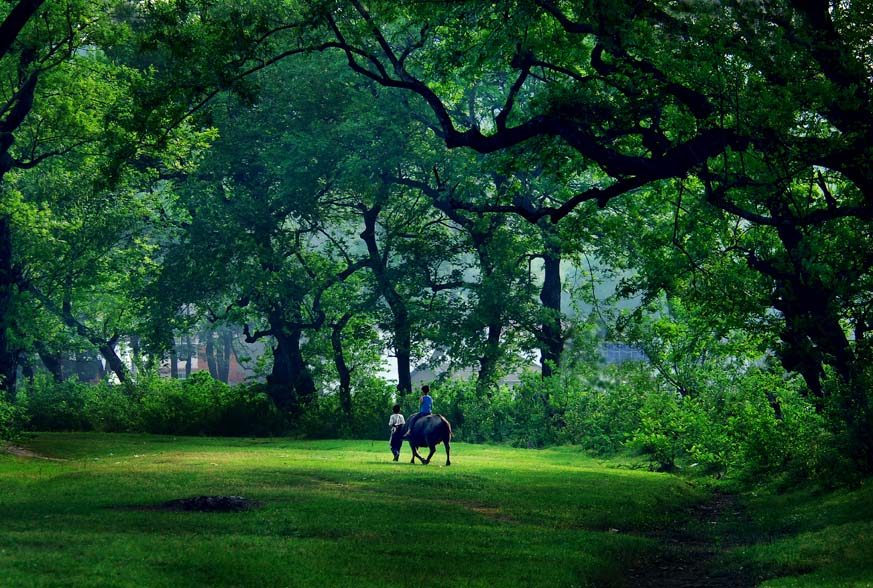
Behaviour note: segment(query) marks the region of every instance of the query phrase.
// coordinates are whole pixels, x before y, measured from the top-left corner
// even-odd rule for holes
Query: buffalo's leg
[[[436,446],[434,445],[430,445],[429,448],[429,454],[427,458],[424,462],[425,464],[429,463],[436,450]]]
[[[412,453],[412,459],[410,463],[415,463],[415,458],[418,457],[418,458],[423,464],[427,463],[423,457],[418,453],[416,445],[415,447],[411,445]]]
[[[444,465],[448,466],[451,465],[450,456],[450,443],[448,439],[445,439],[443,443],[444,443],[445,450],[446,454],[446,464]]]

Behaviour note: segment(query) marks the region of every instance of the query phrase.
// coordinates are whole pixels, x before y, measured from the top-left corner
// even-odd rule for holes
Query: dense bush
[[[604,367],[578,374],[561,374],[544,380],[535,374],[523,377],[520,386],[495,388],[479,394],[473,381],[451,381],[432,386],[436,410],[452,420],[456,439],[476,443],[506,443],[527,447],[542,447],[555,444],[571,444],[599,454],[610,454],[626,448],[635,451],[650,462],[652,469],[663,471],[687,470],[712,475],[737,477],[750,480],[780,474],[793,478],[825,476],[829,464],[841,464],[832,434],[826,430],[826,420],[805,397],[802,379],[785,377],[781,372],[752,367],[742,374],[714,370],[683,395],[657,374],[647,364],[628,364]],[[417,396],[407,398],[404,415],[417,411]]]
[[[803,385],[799,378],[789,378],[760,369],[754,369],[730,383],[719,380],[710,386],[699,386],[694,396],[680,396],[675,392],[649,391],[640,410],[640,425],[633,435],[629,445],[648,457],[655,469],[672,470],[678,467],[693,467],[709,474],[734,476],[750,480],[781,473],[795,478],[819,477],[833,461],[833,443],[826,428],[826,422],[803,394]]]
[[[300,416],[291,426],[292,433],[311,438],[388,439],[388,421],[395,399],[395,387],[379,378],[366,378],[356,382],[351,396],[351,419],[342,411],[337,393],[330,393],[319,395],[306,407]]]
[[[544,379],[535,373],[523,374],[520,385],[513,387],[502,386],[492,388],[483,394],[478,393],[474,381],[455,381],[442,383],[434,387],[435,408],[452,421],[456,439],[475,443],[509,443],[517,446],[537,448],[558,444],[572,444],[597,453],[606,454],[618,451],[639,427],[641,406],[646,395],[638,387],[638,383],[652,378],[641,366],[628,364],[622,367],[609,367],[590,375],[563,374]],[[417,410],[417,403],[408,407],[410,412]]]
[[[30,429],[44,431],[80,431],[93,429],[86,408],[89,398],[94,392],[94,388],[86,384],[71,380],[59,383],[46,376],[41,376],[34,379],[19,393],[18,404],[27,412]]]
[[[19,439],[25,426],[26,417],[25,412],[22,407],[11,404],[4,399],[0,399],[0,445],[3,442],[13,442]]]
[[[635,450],[657,470],[689,469],[707,474],[751,479],[776,473],[792,478],[827,476],[845,464],[835,434],[826,428],[827,419],[806,400],[801,380],[759,368],[728,376],[724,370],[705,372],[692,390],[682,394],[645,364],[628,364],[564,373],[545,379],[536,374],[525,375],[518,387],[497,386],[481,392],[473,380],[432,383],[436,411],[451,420],[456,440],[475,443],[503,443],[532,448],[568,443],[602,455],[628,448]],[[259,436],[290,434],[315,438],[334,437],[388,439],[387,421],[397,393],[393,386],[377,378],[354,382],[351,419],[342,412],[336,393],[321,394],[292,420],[278,410],[261,385],[229,387],[201,372],[181,381],[141,375],[135,386],[89,385],[71,381],[60,383],[38,378],[24,388],[15,407],[0,402],[0,434],[9,438],[26,423],[33,430],[92,430],[112,432],[131,431],[178,435]],[[418,411],[418,393],[401,397],[402,413],[407,416]]]
[[[512,395],[509,389],[503,387],[495,388],[484,394],[478,394],[474,380],[447,382],[433,387],[434,411],[443,414],[452,424],[454,437],[460,441],[476,443],[506,443],[512,441],[511,433],[514,411]],[[407,415],[418,411],[418,397],[413,395],[404,403],[403,412]]]
[[[19,395],[18,407],[27,415],[30,429],[42,431],[66,431],[143,432],[163,434],[245,436],[283,434],[287,428],[285,417],[277,410],[270,398],[255,386],[230,387],[201,372],[185,380],[163,379],[154,376],[142,375],[134,386],[115,385],[104,382],[94,385],[69,380],[60,384],[41,377],[26,385]]]

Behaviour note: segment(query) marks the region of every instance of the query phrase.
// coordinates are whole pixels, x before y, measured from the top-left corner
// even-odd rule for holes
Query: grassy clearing
[[[703,498],[703,493],[676,477],[608,467],[567,448],[537,451],[456,444],[457,463],[449,468],[436,466],[444,460],[440,452],[430,467],[393,462],[385,442],[255,440],[184,438],[136,435],[40,434],[27,447],[58,461],[0,455],[0,575],[4,586],[297,586],[517,586],[620,586],[622,571],[655,546],[634,532],[671,525],[676,510]],[[149,509],[165,501],[199,495],[240,495],[263,504],[258,510],[234,513],[165,512]]]
[[[655,531],[693,529],[710,523],[687,520],[689,506],[707,498],[707,491],[676,477],[633,470],[589,458],[568,447],[540,451],[456,444],[456,464],[446,469],[442,452],[429,467],[392,462],[385,442],[191,438],[138,435],[42,434],[28,442],[28,448],[59,461],[0,454],[0,586],[7,587],[87,586],[333,587],[406,586],[621,587],[626,569],[656,552]],[[873,588],[873,485],[851,491],[823,492],[807,489],[786,493],[764,492],[745,496],[746,510],[739,518],[704,531],[725,544],[723,562],[764,579],[761,588]],[[260,509],[234,513],[171,512],[153,509],[163,501],[200,495],[239,495],[262,503]]]

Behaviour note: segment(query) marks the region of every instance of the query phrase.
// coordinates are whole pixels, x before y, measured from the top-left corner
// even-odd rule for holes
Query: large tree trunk
[[[393,335],[398,374],[398,390],[401,395],[410,394],[412,390],[411,375],[411,353],[412,345],[411,326],[409,322],[409,314],[404,300],[395,288],[385,264],[384,257],[380,252],[376,236],[376,222],[381,209],[377,206],[364,212],[365,229],[360,236],[367,246],[369,261],[368,267],[373,271],[379,288],[379,292],[386,301],[393,315]]]
[[[185,371],[184,371],[186,379],[190,377],[192,372],[192,358],[194,351],[190,336],[187,334],[184,338],[184,346],[186,351],[185,360]]]
[[[206,331],[201,335],[205,340],[205,352],[208,370],[211,377],[215,379],[219,379],[215,354],[214,337],[214,333],[210,331]]]
[[[116,375],[120,383],[125,384],[129,379],[126,367],[121,359],[115,351],[115,339],[98,345],[99,351],[107,363],[107,367]]]
[[[341,410],[346,417],[350,419],[353,413],[352,409],[351,390],[351,375],[352,371],[348,366],[345,359],[342,334],[343,330],[352,316],[350,313],[345,313],[336,324],[332,324],[331,341],[333,351],[334,363],[338,373],[339,381],[339,398]]]
[[[561,322],[561,303],[562,285],[560,269],[561,259],[561,248],[560,239],[552,225],[544,227],[542,220],[540,224],[543,235],[544,245],[543,259],[544,265],[544,277],[540,295],[540,299],[543,307],[539,338],[541,350],[542,376],[549,377],[560,364],[564,343]]]
[[[404,306],[404,311],[399,313],[395,313],[394,328],[394,346],[396,357],[398,376],[398,389],[402,395],[410,394],[412,390],[411,373],[411,341],[410,328]]]
[[[14,403],[15,397],[18,362],[17,358],[18,354],[16,350],[12,348],[10,337],[12,326],[10,322],[10,312],[16,278],[12,261],[12,244],[10,219],[5,215],[0,215],[0,387],[6,400]]]
[[[52,352],[47,348],[45,344],[40,341],[34,341],[34,347],[42,363],[52,376],[55,382],[62,382],[66,379],[63,369],[63,361],[61,354]]]
[[[841,417],[840,434],[844,434],[848,442],[847,450],[861,471],[869,473],[873,470],[873,413],[869,404],[869,391],[862,361],[849,340],[840,319],[838,296],[839,283],[831,284],[813,270],[814,264],[809,263],[807,247],[801,228],[790,222],[782,222],[776,228],[786,256],[776,260],[763,260],[753,255],[749,259],[750,266],[775,280],[772,296],[773,306],[782,313],[785,326],[780,335],[783,344],[778,354],[786,370],[800,373],[816,400],[817,410],[838,411]],[[824,385],[826,366],[831,367],[839,380],[839,386],[834,389],[835,398],[829,398]],[[792,218],[786,207],[777,203],[770,206],[773,216],[788,221]]]
[[[229,328],[225,327],[220,332],[221,351],[217,358],[218,378],[221,382],[229,384],[230,368],[233,355],[233,340],[234,334]]]
[[[174,336],[173,344],[169,351],[170,361],[170,377],[173,379],[178,379],[179,376],[178,353],[176,344]]]
[[[272,372],[267,378],[268,392],[279,407],[293,414],[297,413],[315,397],[315,384],[303,359],[300,345],[302,332],[299,328],[287,327],[287,323],[274,317],[271,324],[276,342],[273,352],[274,362]]]
[[[487,326],[487,337],[484,352],[479,359],[479,369],[477,379],[477,389],[484,391],[494,385],[497,381],[497,364],[501,354],[500,343],[503,328],[501,322],[495,321]]]
[[[0,389],[8,402],[15,402],[19,350],[13,349],[10,337],[13,327],[9,320],[14,287],[17,282],[12,259],[12,239],[10,217],[0,214]],[[5,175],[15,164],[9,152],[15,140],[15,131],[21,126],[32,109],[39,73],[34,71],[23,79],[19,78],[19,86],[3,109],[4,118],[0,120],[0,185]],[[21,0],[11,7],[0,26],[0,58],[4,58],[12,50],[17,37],[43,4],[43,0]],[[36,52],[21,53],[18,60],[21,73],[25,72],[35,58]]]

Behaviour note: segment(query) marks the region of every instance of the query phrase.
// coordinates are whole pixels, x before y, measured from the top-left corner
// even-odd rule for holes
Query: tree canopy
[[[693,397],[698,373],[679,359],[708,352],[711,341],[722,341],[738,362],[763,362],[774,354],[785,371],[800,373],[815,407],[849,440],[856,465],[873,471],[870,346],[873,189],[873,16],[866,2],[783,0],[765,3],[680,0],[563,2],[547,0],[407,2],[340,0],[301,2],[107,2],[16,2],[1,9],[0,66],[5,73],[0,121],[0,361],[4,389],[12,399],[18,367],[29,353],[49,359],[60,349],[91,346],[125,379],[115,348],[120,338],[146,336],[158,353],[193,311],[214,324],[236,321],[249,341],[267,339],[273,350],[269,394],[292,413],[334,378],[348,401],[353,362],[373,372],[373,346],[396,357],[400,393],[410,392],[412,364],[439,349],[458,366],[476,368],[484,395],[501,373],[536,348],[546,376],[559,372],[564,356],[585,339],[566,311],[563,269],[590,255],[620,277],[619,293],[640,299],[639,309],[597,328],[640,346],[682,397]],[[356,346],[343,333],[349,327],[368,344]]]

